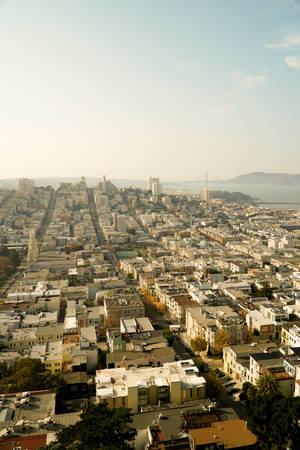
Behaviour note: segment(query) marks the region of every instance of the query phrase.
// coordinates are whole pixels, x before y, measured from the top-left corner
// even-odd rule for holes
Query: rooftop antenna
[[[205,176],[205,187],[207,190],[208,186],[208,175],[206,171]]]

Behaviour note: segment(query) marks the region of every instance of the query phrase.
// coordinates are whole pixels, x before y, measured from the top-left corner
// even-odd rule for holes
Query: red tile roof
[[[41,447],[46,446],[47,434],[41,434],[39,435],[23,436],[4,439],[1,440],[1,447],[0,445],[1,450],[12,450],[16,447],[20,447],[23,450],[37,450]]]

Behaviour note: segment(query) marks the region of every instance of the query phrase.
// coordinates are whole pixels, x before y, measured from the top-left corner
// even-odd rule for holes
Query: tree
[[[207,342],[201,336],[197,336],[197,337],[191,340],[191,346],[193,350],[195,353],[200,352],[206,350],[207,346]]]
[[[166,305],[160,302],[156,302],[155,305],[156,309],[159,311],[161,315],[165,315],[167,311],[167,309]]]
[[[276,381],[272,376],[266,375],[258,381],[258,383],[254,386],[249,383],[244,383],[242,390],[246,396],[246,409],[251,421],[254,431],[258,438],[259,448],[265,450],[273,449],[280,450],[290,449],[295,450],[299,448],[300,436],[300,429],[298,423],[300,419],[300,398],[285,398],[280,392]]]
[[[19,255],[15,249],[9,249],[6,247],[0,247],[0,275],[3,280],[13,273],[16,268],[20,263],[20,259]]]
[[[230,339],[228,333],[224,330],[220,329],[216,332],[216,336],[215,343],[212,349],[212,353],[217,356],[221,356],[223,352],[223,348],[229,345],[230,345]]]
[[[0,277],[4,279],[8,277],[8,276],[12,274],[14,269],[13,264],[10,258],[6,256],[0,256]]]
[[[1,368],[0,391],[1,394],[37,390],[51,389],[57,387],[60,377],[61,376],[51,374],[47,369],[46,371],[44,364],[39,359],[23,358],[14,364],[5,368],[3,362]]]
[[[244,341],[245,343],[249,343],[249,344],[253,342],[254,338],[254,334],[252,328],[248,328],[246,332],[245,331]]]
[[[9,257],[11,260],[13,264],[13,265],[15,269],[20,263],[21,262],[20,257],[18,253],[15,249],[10,249],[9,252]]]
[[[172,346],[174,341],[174,336],[173,332],[167,329],[163,329],[162,332],[163,335],[167,340],[169,346]]]
[[[193,361],[195,365],[198,369],[200,373],[203,373],[205,371],[206,367],[206,365],[204,361],[199,357],[195,357],[194,359],[193,357]]]
[[[280,392],[278,382],[272,375],[264,374],[264,375],[260,377],[256,384],[257,390],[257,395],[262,396],[271,395],[278,396]]]
[[[223,388],[222,384],[217,375],[214,371],[210,370],[209,372],[204,374],[204,377],[206,381],[206,393],[207,397],[212,398],[217,398],[220,394],[221,393]]]
[[[130,411],[128,408],[117,408],[109,409],[105,403],[101,403],[97,405],[93,405],[85,412],[81,414],[81,420],[75,424],[64,429],[57,434],[57,440],[46,447],[47,450],[72,450],[76,449],[85,450],[128,450],[133,449],[133,441],[136,435],[136,430],[131,426],[132,422]]]
[[[83,248],[84,248],[82,244],[74,243],[72,245],[71,243],[70,250],[72,252],[83,250]]]
[[[244,400],[248,399],[253,398],[255,391],[255,387],[252,383],[248,382],[244,382],[242,386],[241,392],[240,395],[240,400]]]

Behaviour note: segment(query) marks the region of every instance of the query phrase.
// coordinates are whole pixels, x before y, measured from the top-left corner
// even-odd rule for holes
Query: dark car
[[[240,390],[239,388],[232,388],[229,392],[230,395],[232,395],[241,391]]]

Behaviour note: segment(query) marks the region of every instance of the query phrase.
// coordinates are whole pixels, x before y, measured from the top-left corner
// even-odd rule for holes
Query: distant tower
[[[149,177],[147,185],[147,190],[152,190],[152,177]]]
[[[210,200],[210,193],[208,189],[208,175],[206,172],[205,177],[205,188],[201,190],[201,200],[207,202],[211,201]]]
[[[30,265],[38,260],[39,255],[39,251],[38,244],[36,237],[36,229],[34,228],[33,227],[30,233],[30,238],[27,257],[28,265]]]
[[[105,195],[107,192],[107,186],[106,177],[104,174],[103,176],[102,191]]]
[[[117,227],[118,217],[117,213],[113,212],[115,213],[112,213],[113,224],[112,224],[115,230],[117,230]]]

